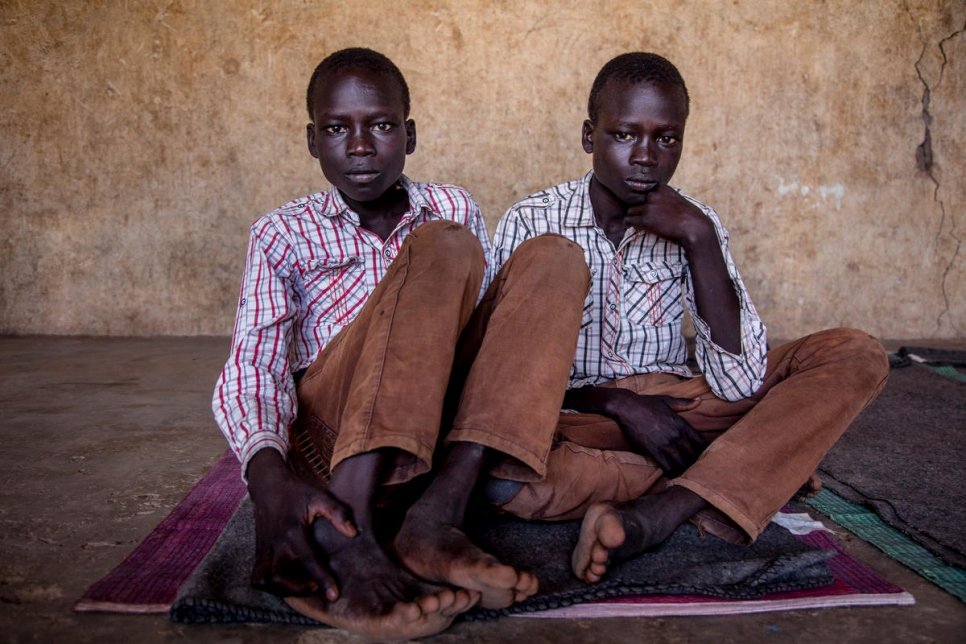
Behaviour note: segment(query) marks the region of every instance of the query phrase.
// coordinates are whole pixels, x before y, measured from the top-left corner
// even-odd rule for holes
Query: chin
[[[633,192],[623,198],[622,202],[629,207],[639,206],[646,203],[647,197],[647,193],[641,193]]]
[[[339,188],[344,195],[357,202],[369,202],[377,200],[385,193],[388,188],[376,186],[366,187],[362,189],[358,186],[349,186],[348,189]]]

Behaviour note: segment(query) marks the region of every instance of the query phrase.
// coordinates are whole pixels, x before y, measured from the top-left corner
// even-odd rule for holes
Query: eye
[[[673,146],[678,144],[679,140],[677,137],[672,136],[668,135],[665,135],[658,138],[658,142],[662,145],[667,146]]]
[[[617,141],[624,142],[628,142],[634,139],[632,134],[628,132],[615,132],[614,137]]]
[[[375,125],[373,129],[380,132],[390,132],[395,128],[395,124],[388,122],[382,122]]]
[[[341,125],[337,125],[333,124],[322,127],[323,132],[328,135],[336,135],[344,133],[347,129]]]

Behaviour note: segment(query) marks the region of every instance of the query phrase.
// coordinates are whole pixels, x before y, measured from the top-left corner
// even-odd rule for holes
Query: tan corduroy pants
[[[298,418],[291,431],[293,459],[299,468],[311,467],[322,479],[346,457],[390,447],[395,458],[386,483],[404,482],[431,469],[434,452],[441,441],[470,441],[490,447],[503,455],[502,469],[517,473],[521,481],[543,478],[569,374],[590,276],[579,247],[563,237],[549,234],[525,242],[505,263],[476,307],[485,269],[482,246],[466,228],[452,222],[435,221],[420,226],[410,236],[357,317],[325,347],[305,373],[298,386]]]

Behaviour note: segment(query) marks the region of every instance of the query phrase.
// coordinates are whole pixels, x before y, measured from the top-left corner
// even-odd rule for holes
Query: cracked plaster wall
[[[482,204],[491,231],[505,208],[526,193],[585,173],[590,161],[578,145],[589,83],[603,62],[626,49],[649,49],[665,54],[680,66],[693,100],[683,162],[674,183],[716,208],[730,230],[739,267],[774,337],[790,337],[833,325],[855,325],[883,337],[962,337],[966,329],[964,151],[966,123],[966,4],[959,1],[803,2],[768,1],[454,2],[372,0],[368,3],[226,0],[61,2],[0,0],[0,332],[74,334],[227,334],[230,330],[249,223],[261,213],[324,184],[304,145],[303,87],[321,56],[340,47],[364,44],[385,52],[399,64],[411,85],[420,141],[406,169],[413,178],[457,183],[468,187]]]

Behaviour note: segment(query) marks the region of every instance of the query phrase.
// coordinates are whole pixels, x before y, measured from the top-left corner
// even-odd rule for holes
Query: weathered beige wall
[[[582,174],[590,165],[578,144],[587,91],[599,66],[616,53],[637,48],[661,52],[677,63],[689,85],[694,104],[677,185],[716,207],[732,233],[736,258],[773,335],[786,337],[841,323],[862,327],[883,337],[962,337],[966,331],[964,149],[966,122],[966,5],[960,0],[788,2],[781,0],[719,2],[715,0],[520,2],[222,0],[82,1],[0,0],[0,332],[69,334],[228,334],[249,224],[259,214],[322,185],[317,167],[305,150],[303,92],[308,76],[322,55],[343,46],[366,45],[385,52],[399,64],[411,84],[420,140],[406,170],[413,178],[461,183],[476,194],[492,227],[509,204],[531,191]],[[929,127],[931,166],[916,157]]]

